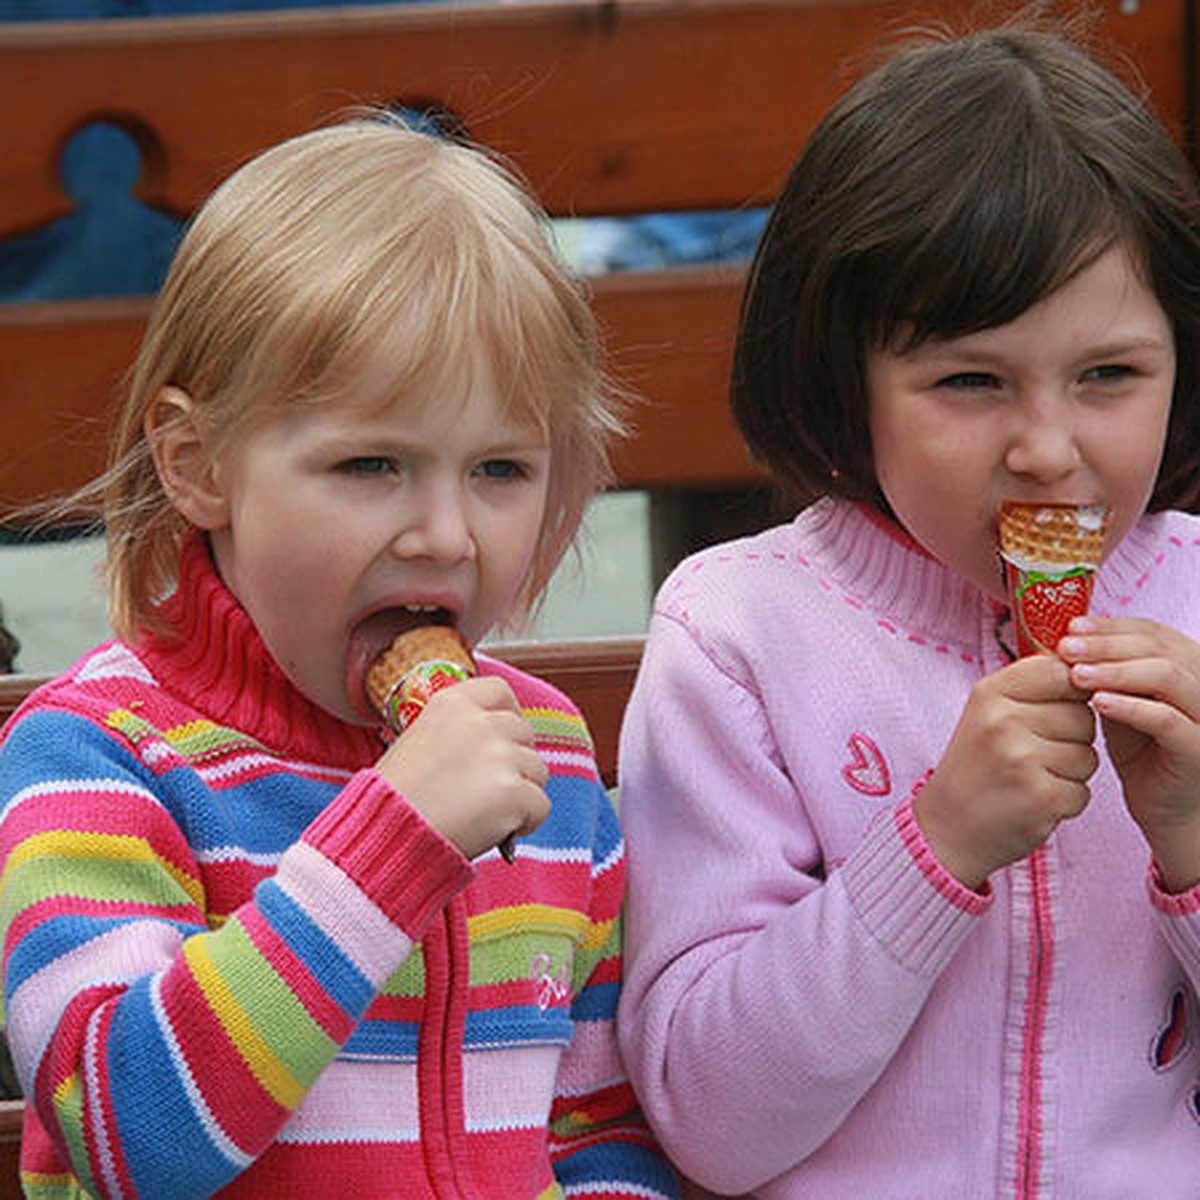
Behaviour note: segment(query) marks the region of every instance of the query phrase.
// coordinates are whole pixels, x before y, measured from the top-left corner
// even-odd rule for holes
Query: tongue
[[[376,657],[389,646],[398,635],[418,627],[436,624],[448,624],[444,610],[415,612],[402,608],[392,608],[376,613],[365,619],[352,630],[348,645],[346,689],[351,703],[364,718],[376,720],[376,714],[365,693],[364,682],[367,670]]]

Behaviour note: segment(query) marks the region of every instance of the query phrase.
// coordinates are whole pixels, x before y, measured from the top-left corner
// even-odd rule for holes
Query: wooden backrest
[[[846,68],[882,35],[919,16],[955,19],[963,6],[838,0],[570,0],[564,3],[453,4],[0,27],[0,237],[37,228],[71,210],[58,178],[60,154],[72,133],[97,118],[120,124],[136,138],[145,156],[137,193],[146,203],[183,217],[236,165],[275,140],[308,129],[359,101],[451,110],[471,134],[515,159],[550,212],[563,216],[737,207],[771,201],[805,135],[848,81]],[[661,488],[738,485],[759,479],[726,413],[726,389],[742,269],[692,269],[607,276],[596,282],[595,297],[617,374],[649,401],[636,412],[637,435],[616,454],[623,486]],[[112,387],[133,356],[148,304],[129,299],[0,306],[0,508],[68,490],[101,467]],[[1126,48],[1152,85],[1158,110],[1180,134],[1191,122],[1183,5],[1112,3],[1102,5],[1102,33]]]

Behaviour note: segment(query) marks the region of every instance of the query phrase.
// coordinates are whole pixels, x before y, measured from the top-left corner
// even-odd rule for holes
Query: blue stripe
[[[348,956],[280,887],[273,877],[260,883],[256,891],[257,904],[263,916],[275,929],[281,938],[305,964],[321,986],[351,1018],[360,1018],[375,995],[372,985]]]
[[[229,1181],[238,1170],[216,1149],[196,1115],[177,1073],[178,1066],[161,1034],[153,1010],[148,978],[135,984],[119,1004],[110,1034],[110,1046],[122,1048],[111,1060],[108,1080],[128,1167],[139,1196],[169,1196],[174,1200],[206,1197]]]

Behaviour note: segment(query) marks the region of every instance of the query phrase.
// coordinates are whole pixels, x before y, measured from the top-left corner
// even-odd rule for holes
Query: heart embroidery
[[[842,776],[850,786],[861,793],[872,796],[887,796],[891,790],[890,776],[884,757],[874,742],[864,734],[854,732],[846,743],[852,759],[842,769]]]

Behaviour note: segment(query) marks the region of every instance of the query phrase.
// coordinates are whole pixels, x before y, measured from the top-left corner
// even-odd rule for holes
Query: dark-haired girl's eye
[[[940,380],[938,386],[946,388],[969,390],[988,390],[1000,387],[1001,383],[997,376],[987,372],[964,371],[949,375]]]

